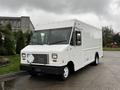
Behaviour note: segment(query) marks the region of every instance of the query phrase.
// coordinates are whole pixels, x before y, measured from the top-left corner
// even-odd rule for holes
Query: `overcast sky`
[[[43,23],[47,23],[49,22],[65,20],[72,19],[77,19],[89,24],[93,25],[100,28],[103,26],[109,26],[113,27],[114,31],[119,32],[120,32],[120,0],[0,0],[0,16],[30,16],[30,17],[32,21],[35,26],[36,29],[39,29],[39,25]]]

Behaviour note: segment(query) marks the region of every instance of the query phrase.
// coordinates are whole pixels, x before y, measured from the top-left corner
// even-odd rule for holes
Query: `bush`
[[[30,42],[31,37],[32,33],[33,32],[27,31],[28,32],[24,33],[25,41],[25,45],[28,45]]]
[[[0,48],[3,44],[2,35],[0,32]]]
[[[4,47],[0,47],[0,55],[7,55],[7,51]]]
[[[22,50],[25,46],[25,39],[24,35],[22,31],[18,31],[20,32],[17,32],[17,36],[16,45],[16,53],[19,54],[20,54],[21,48]]]
[[[1,43],[0,47],[1,47],[0,55],[11,55],[15,54],[15,47],[14,38],[11,25],[9,24],[5,25],[1,25],[0,30],[0,45]],[[3,37],[4,35],[4,39],[2,39]]]
[[[7,51],[7,55],[14,55],[15,53],[15,47],[14,38],[11,36],[6,35],[4,43],[4,47],[5,47]]]
[[[21,49],[22,49],[27,45],[28,45],[30,41],[31,33],[29,30],[25,33],[22,32],[22,30],[17,32],[12,32],[12,28],[10,24],[6,24],[8,25],[0,25],[0,55],[13,55],[17,53],[18,55],[20,53]],[[4,35],[4,40],[3,38]]]

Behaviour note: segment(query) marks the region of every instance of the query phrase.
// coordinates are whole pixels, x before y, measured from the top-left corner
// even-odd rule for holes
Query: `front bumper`
[[[58,66],[52,66],[38,65],[24,65],[26,64],[22,65],[24,64],[20,65],[20,69],[23,70],[30,72],[28,71],[34,71],[40,73],[53,74],[60,75],[58,74],[63,74],[64,70],[64,68],[65,66],[56,67]]]

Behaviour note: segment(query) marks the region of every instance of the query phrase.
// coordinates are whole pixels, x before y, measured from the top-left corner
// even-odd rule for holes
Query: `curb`
[[[0,75],[0,82],[2,82],[14,79],[18,76],[20,75],[24,75],[28,73],[24,71],[18,71],[20,72],[16,72],[3,75]]]

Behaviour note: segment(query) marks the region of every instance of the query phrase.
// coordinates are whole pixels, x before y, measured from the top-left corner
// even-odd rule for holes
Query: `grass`
[[[20,59],[19,55],[15,55],[11,56],[6,56],[10,61],[10,62],[7,66],[1,67],[0,68],[0,75],[7,74],[12,72],[16,72],[20,70],[19,65],[20,67]]]
[[[120,51],[120,48],[103,48],[104,51]]]

